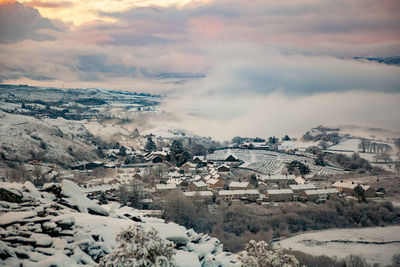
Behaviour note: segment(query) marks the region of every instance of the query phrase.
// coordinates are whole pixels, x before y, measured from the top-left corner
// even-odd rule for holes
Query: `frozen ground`
[[[384,266],[390,264],[392,255],[400,252],[400,226],[392,226],[388,227],[378,227],[355,229],[343,229],[327,230],[310,233],[301,234],[293,237],[282,240],[275,245],[279,244],[283,248],[297,250],[314,255],[319,255],[334,256],[341,258],[351,254],[362,256],[370,263],[378,263]]]

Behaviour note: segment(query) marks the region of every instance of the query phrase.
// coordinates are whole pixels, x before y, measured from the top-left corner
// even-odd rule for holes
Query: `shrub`
[[[137,267],[154,266],[164,267],[175,266],[171,259],[174,253],[173,250],[173,246],[172,242],[167,241],[159,237],[157,231],[153,228],[147,232],[139,225],[131,226],[117,235],[117,246],[112,253],[102,258],[99,265],[101,267],[133,266]]]
[[[282,250],[274,250],[270,247],[269,247],[267,243],[263,241],[258,242],[251,240],[246,246],[246,250],[240,253],[239,258],[242,263],[242,267],[257,267],[261,266],[266,267],[278,267],[289,266],[294,267],[299,266],[299,262],[297,260],[293,255],[284,254]]]

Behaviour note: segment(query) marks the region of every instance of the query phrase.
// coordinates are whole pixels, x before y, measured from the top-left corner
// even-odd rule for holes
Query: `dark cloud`
[[[60,28],[56,26],[48,19],[42,17],[36,9],[25,6],[18,2],[6,2],[0,5],[0,43],[13,43],[28,39],[39,41],[47,41],[57,39],[53,36],[39,32],[37,31],[45,29],[56,30],[60,30]]]
[[[79,74],[82,79],[86,81],[95,80],[100,80],[102,76],[117,77],[126,76],[135,77],[137,74],[137,69],[134,67],[129,67],[119,64],[115,64],[111,63],[108,57],[102,53],[98,55],[81,55],[77,56],[78,63],[76,67],[79,71]]]

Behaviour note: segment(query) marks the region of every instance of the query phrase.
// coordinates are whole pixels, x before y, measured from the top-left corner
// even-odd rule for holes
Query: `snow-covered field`
[[[378,263],[384,266],[390,264],[392,255],[400,252],[400,226],[390,226],[386,227],[380,227],[349,229],[340,229],[319,231],[311,233],[302,234],[279,241],[275,245],[279,244],[283,248],[297,250],[314,255],[318,255],[335,256],[339,258],[343,258],[351,254],[362,256],[370,263]]]
[[[262,174],[280,174],[284,167],[284,164],[289,163],[294,160],[300,161],[305,164],[309,167],[311,171],[311,175],[331,175],[340,174],[344,172],[344,171],[340,169],[327,166],[326,167],[318,166],[314,165],[314,159],[307,157],[299,155],[282,153],[271,151],[259,150],[237,149],[226,149],[222,150],[217,150],[212,154],[207,155],[207,160],[224,160],[230,155],[234,156],[244,162],[240,167],[250,169]]]
[[[352,139],[348,139],[343,141],[338,144],[331,146],[328,148],[329,150],[342,151],[348,151],[357,152],[359,151],[358,146],[360,143],[360,139],[356,138]]]

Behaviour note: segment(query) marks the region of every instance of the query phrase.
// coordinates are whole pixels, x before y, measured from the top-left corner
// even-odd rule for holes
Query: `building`
[[[188,162],[186,162],[186,163],[182,165],[181,169],[182,169],[186,172],[191,172],[195,171],[195,170],[197,166],[196,164]]]
[[[218,179],[210,178],[212,179],[207,180],[206,182],[208,186],[209,189],[222,189],[224,186],[224,182]]]
[[[229,185],[229,189],[232,190],[238,190],[249,189],[249,184],[250,186],[249,182],[231,182]]]
[[[312,190],[316,189],[315,185],[310,183],[311,184],[297,184],[289,185],[289,188],[295,193],[300,193],[306,190]]]
[[[191,198],[199,198],[203,200],[204,201],[211,201],[213,197],[213,193],[210,191],[188,191],[183,193],[186,197]]]
[[[160,195],[165,195],[170,192],[174,190],[177,190],[177,188],[176,184],[170,183],[172,184],[156,184],[155,189],[155,194]]]
[[[207,161],[205,160],[205,156],[194,156],[193,158],[193,162],[198,165],[201,165],[205,164],[206,166]]]
[[[202,181],[197,181],[199,182],[194,182],[188,185],[187,188],[188,191],[203,191],[207,190],[207,184]]]
[[[359,185],[364,189],[366,198],[367,197],[375,197],[376,195],[376,191],[371,187],[367,185],[362,185],[356,182],[350,181],[336,181],[333,185],[332,183],[332,187],[336,188],[339,192],[349,194],[355,194],[354,189]]]
[[[259,191],[256,189],[251,189],[249,190],[222,190],[218,191],[218,197],[222,198],[224,201],[241,200],[249,200],[253,201],[257,200],[260,196]]]
[[[239,161],[238,157],[235,157],[237,156],[230,154],[232,155],[230,155],[224,160],[227,162],[235,162]]]
[[[337,189],[333,188],[330,188],[326,189],[320,189],[310,190],[306,190],[301,193],[301,197],[304,199],[312,201],[319,200],[323,200],[328,198],[333,195],[339,195],[339,191]]]
[[[268,200],[269,198],[269,201],[292,201],[293,199],[294,192],[290,189],[270,189],[269,191],[268,189],[265,195]]]
[[[224,164],[220,166],[217,168],[218,173],[219,172],[228,172],[230,171],[230,167]]]

